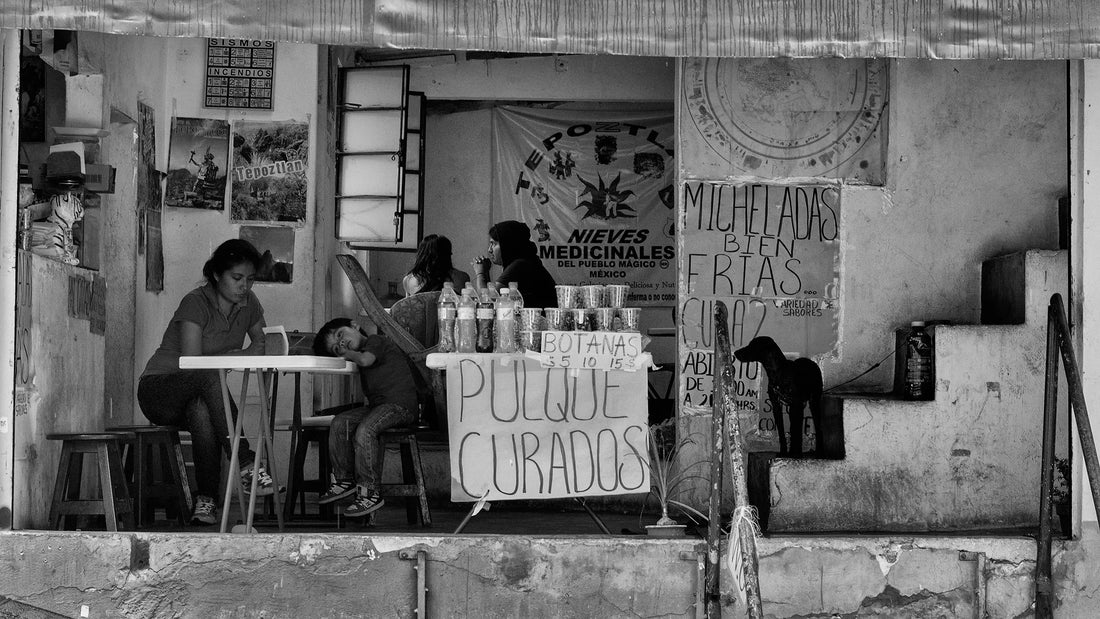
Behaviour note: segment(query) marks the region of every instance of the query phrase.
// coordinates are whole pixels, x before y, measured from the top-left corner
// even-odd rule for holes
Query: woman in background
[[[191,432],[197,489],[192,523],[209,525],[217,522],[215,497],[221,478],[221,461],[230,456],[231,449],[219,375],[216,370],[179,370],[179,358],[186,355],[264,354],[264,311],[258,299],[251,290],[261,258],[255,247],[245,240],[231,239],[221,244],[203,267],[204,282],[184,296],[165,331],[160,345],[148,362],[138,384],[137,396],[143,414],[153,424],[178,426]],[[252,482],[254,453],[242,438],[239,455],[241,481],[248,492]],[[274,494],[272,479],[261,465],[256,473],[259,496]],[[236,421],[237,407],[230,398],[232,418]],[[245,335],[249,336],[250,346],[242,350]]]
[[[476,270],[476,285],[479,290],[489,284],[499,289],[508,287],[510,282],[516,282],[525,306],[535,308],[557,307],[555,282],[538,257],[537,246],[530,239],[530,228],[522,221],[506,220],[493,225],[489,230],[488,255],[476,258],[472,264]],[[489,272],[493,263],[504,267],[495,281],[490,281]]]
[[[403,279],[402,284],[407,297],[420,292],[442,291],[444,282],[451,282],[456,290],[461,290],[470,280],[470,276],[465,272],[454,268],[452,260],[452,243],[446,236],[431,234],[424,237],[419,245],[413,266]]]

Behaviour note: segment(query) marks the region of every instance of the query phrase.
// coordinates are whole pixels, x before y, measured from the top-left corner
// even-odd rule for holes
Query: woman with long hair
[[[488,255],[476,258],[472,263],[476,271],[476,284],[479,290],[491,284],[499,289],[508,287],[510,282],[516,282],[525,306],[536,308],[557,307],[554,279],[542,264],[535,243],[530,240],[530,229],[523,221],[507,220],[493,225],[489,230]],[[490,281],[489,273],[493,264],[501,266],[502,271],[495,281]]]
[[[466,272],[454,268],[452,260],[452,243],[446,236],[430,234],[423,238],[419,245],[413,266],[403,279],[402,284],[407,297],[420,292],[442,291],[444,282],[451,282],[456,290],[460,290],[471,278]]]
[[[209,525],[217,522],[215,497],[221,477],[221,461],[230,455],[229,428],[225,413],[219,376],[217,370],[179,370],[179,357],[184,356],[264,353],[264,311],[251,289],[262,258],[253,245],[243,239],[231,239],[218,246],[203,268],[204,282],[184,296],[165,331],[160,345],[148,362],[139,380],[137,394],[140,407],[147,419],[154,424],[179,426],[191,432],[197,489],[192,523]],[[246,489],[250,489],[253,473],[258,479],[257,496],[274,494],[272,479],[262,466],[253,472],[254,453],[243,438],[240,444],[241,480]],[[235,424],[238,408],[230,398],[231,413]],[[243,349],[246,334],[251,344]]]

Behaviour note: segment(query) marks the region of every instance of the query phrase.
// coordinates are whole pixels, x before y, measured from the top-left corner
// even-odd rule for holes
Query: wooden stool
[[[62,449],[49,518],[49,526],[63,529],[65,515],[104,515],[108,531],[117,531],[120,518],[124,529],[133,529],[133,510],[120,456],[120,442],[128,440],[135,440],[135,434],[126,432],[104,432],[100,433],[59,433],[47,434],[47,440],[62,440]],[[83,459],[88,453],[95,457],[102,496],[98,499],[81,497],[81,478],[83,471]]]
[[[287,497],[284,506],[284,520],[291,520],[295,514],[295,503],[300,505],[300,516],[306,516],[306,503],[305,494],[309,492],[321,495],[328,489],[331,482],[331,466],[329,456],[328,440],[329,430],[328,425],[311,425],[307,419],[297,428],[293,430],[293,449],[287,489]],[[318,473],[316,478],[308,479],[304,477],[305,464],[311,443],[315,445],[318,458]],[[334,506],[331,504],[319,505],[319,515],[322,520],[330,520],[334,518]]]
[[[123,432],[131,434],[136,438],[124,442],[123,461],[136,516],[136,527],[140,528],[154,519],[154,507],[159,504],[164,506],[168,516],[174,509],[178,523],[182,526],[187,525],[193,505],[178,430],[175,426],[141,425],[127,425],[108,428],[107,432]]]
[[[431,521],[417,437],[418,428],[394,428],[382,431],[379,435],[385,448],[397,443],[400,452],[402,467],[402,483],[379,483],[379,495],[386,496],[406,497],[405,501],[408,523],[415,524],[418,520],[423,527],[431,527]],[[381,479],[382,471],[377,472]]]

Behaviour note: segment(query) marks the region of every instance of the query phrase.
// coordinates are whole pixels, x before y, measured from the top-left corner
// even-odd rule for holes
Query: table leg
[[[268,399],[266,379],[264,374],[259,374],[261,411],[261,430],[256,453],[258,462],[261,449],[269,465],[268,472],[272,479],[273,487],[275,491],[272,496],[275,506],[275,510],[279,531],[282,531],[284,526],[279,489],[279,481],[272,462],[275,455],[271,433],[273,411]],[[250,505],[248,524],[250,531],[254,506]],[[253,495],[252,504],[255,500],[256,478],[253,482]]]
[[[231,449],[229,471],[226,484],[223,505],[223,510],[220,529],[221,534],[227,532],[228,528],[229,511],[231,506],[233,489],[235,484],[239,490],[239,474],[237,474],[238,464],[240,432],[241,426],[233,421],[232,417],[229,391],[227,381],[228,370],[218,370],[222,393],[224,413],[226,417],[227,427],[232,428],[230,439]],[[238,420],[242,417],[238,414]]]

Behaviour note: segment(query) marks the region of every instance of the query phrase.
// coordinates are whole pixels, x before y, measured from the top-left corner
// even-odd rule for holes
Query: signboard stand
[[[585,501],[579,498],[573,498],[580,505],[593,520],[603,534],[608,535],[612,534],[600,517],[589,507]],[[453,534],[460,534],[474,515],[481,511],[488,508],[488,504],[478,501],[470,510],[455,530]]]
[[[578,503],[605,535],[611,532],[586,502],[586,497],[649,493],[650,477],[647,393],[647,370],[653,362],[649,354],[622,344],[611,347],[620,354],[603,354],[598,341],[585,346],[581,357],[574,358],[576,346],[565,347],[565,332],[545,332],[557,335],[558,353],[549,359],[545,353],[427,354],[426,366],[446,370],[448,425],[450,436],[451,501],[475,503],[454,533],[461,533],[472,518],[494,501],[517,500],[570,499]],[[638,334],[607,334],[626,337]]]

